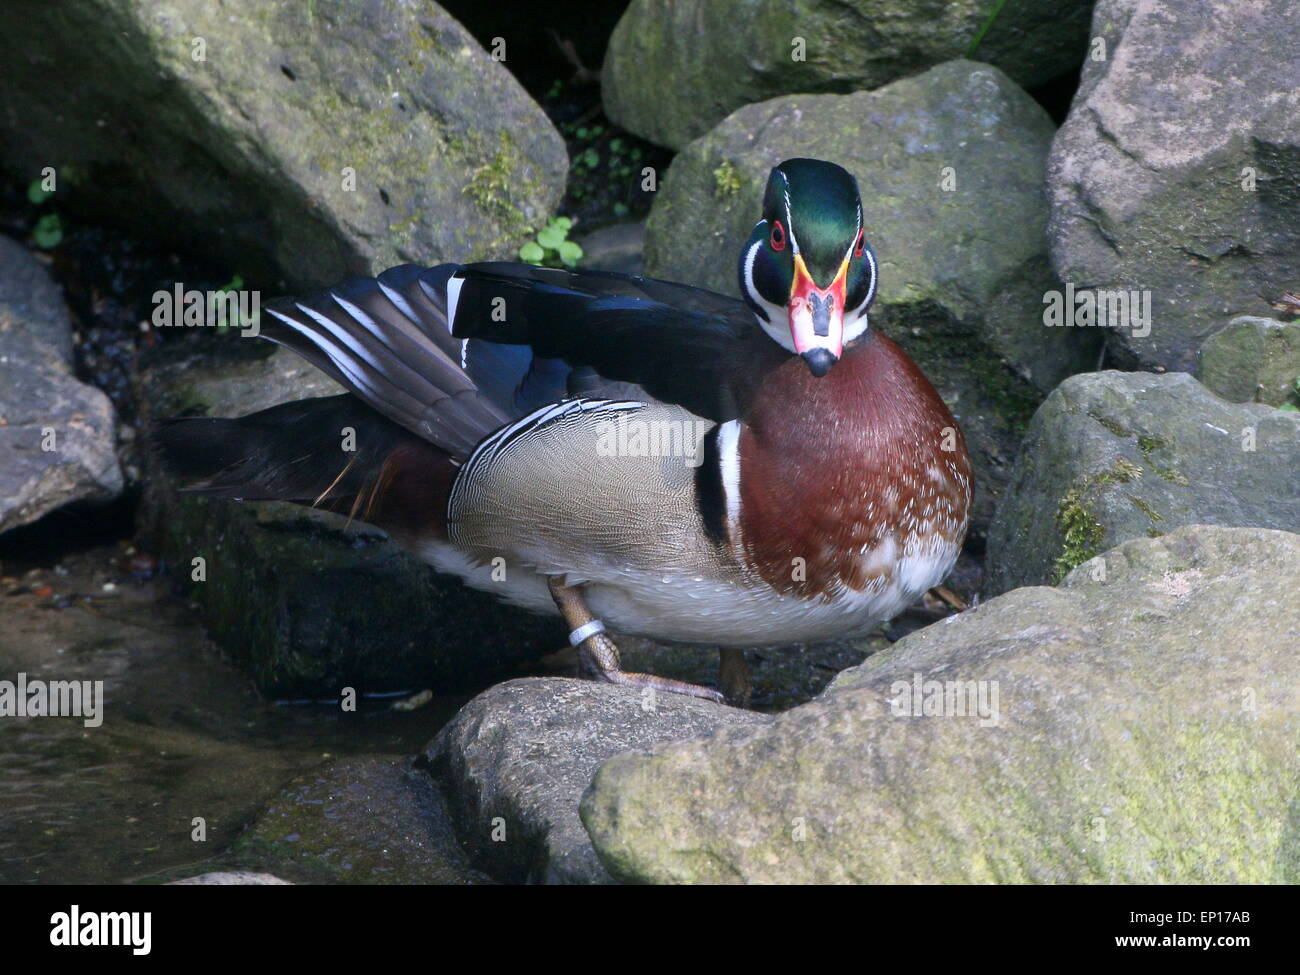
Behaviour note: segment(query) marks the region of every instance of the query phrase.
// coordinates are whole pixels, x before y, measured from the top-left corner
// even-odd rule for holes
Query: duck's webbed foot
[[[605,632],[604,624],[592,615],[578,586],[565,586],[558,577],[547,577],[551,595],[570,629],[570,643],[578,649],[580,672],[588,678],[630,687],[651,688],[657,692],[681,694],[724,704],[724,696],[716,690],[668,678],[622,670],[617,645]]]

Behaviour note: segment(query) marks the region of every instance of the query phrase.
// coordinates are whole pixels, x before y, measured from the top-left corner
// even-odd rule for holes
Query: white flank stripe
[[[718,437],[719,461],[730,532],[733,539],[737,537],[741,504],[740,485],[741,470],[738,443],[740,431],[740,421],[732,420],[719,426]]]

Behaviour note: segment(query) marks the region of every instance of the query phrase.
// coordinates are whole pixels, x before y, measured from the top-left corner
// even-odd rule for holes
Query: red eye
[[[770,239],[770,244],[773,250],[780,251],[784,249],[786,241],[784,228],[779,220],[773,222]]]
[[[854,257],[859,258],[863,255],[865,247],[865,232],[861,229],[860,231],[854,247]]]

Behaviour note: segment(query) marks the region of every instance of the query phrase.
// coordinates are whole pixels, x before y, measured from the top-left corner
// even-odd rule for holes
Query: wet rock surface
[[[79,381],[72,373],[72,325],[61,295],[43,266],[18,243],[0,236],[0,533],[35,521],[45,514],[74,502],[107,502],[123,490],[123,478],[117,455],[117,427],[114,409],[104,393]]]
[[[442,797],[426,776],[411,769],[409,760],[387,756],[351,756],[315,769],[289,783],[234,845],[233,859],[301,878],[299,882],[391,884],[474,884],[490,882],[485,875],[472,868],[456,839]]]
[[[1300,535],[1260,529],[1189,526],[1161,538],[1132,540],[1078,568],[1060,589],[1022,588],[911,636],[841,675],[820,698],[764,723],[723,729],[709,736],[608,760],[582,801],[582,818],[603,865],[620,881],[667,883],[929,882],[1294,883],[1300,872],[1293,786],[1300,764],[1294,741],[1300,729],[1300,664],[1294,650],[1300,635],[1300,609],[1292,598]],[[946,681],[974,682],[977,693],[946,694]],[[924,681],[940,681],[937,699]]]
[[[986,561],[985,592],[998,593],[1017,586],[1053,583],[1077,564],[1122,541],[1167,533],[1182,525],[1202,523],[1300,530],[1300,415],[1261,404],[1224,402],[1186,373],[1161,375],[1109,371],[1072,377],[1055,390],[1036,413],[990,535]]]

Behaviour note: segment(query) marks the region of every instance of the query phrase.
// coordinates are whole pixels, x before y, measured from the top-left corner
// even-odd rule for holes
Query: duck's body
[[[834,234],[815,221],[846,220],[857,190],[847,173],[829,164],[795,159],[774,170],[764,214],[741,258],[742,302],[679,285],[604,272],[568,272],[498,264],[399,268],[267,310],[288,328],[270,336],[305,356],[352,391],[352,395],[284,405],[241,420],[180,420],[160,436],[172,462],[202,492],[225,497],[298,499],[372,520],[429,563],[520,606],[564,615],[593,672],[607,679],[715,696],[712,692],[621,671],[604,627],[668,640],[736,647],[811,641],[864,632],[905,608],[950,571],[965,533],[971,495],[970,463],[957,424],[928,381],[895,343],[867,328],[866,313],[875,289],[875,262],[862,236],[860,204],[849,242],[811,248]],[[829,217],[791,202],[819,194],[835,202]],[[340,430],[356,432],[353,456],[339,453]],[[812,173],[831,186],[806,188]]]
[[[672,404],[578,399],[542,420],[520,421],[527,433],[512,462],[477,470],[474,457],[462,469],[449,499],[447,539],[416,542],[417,553],[431,564],[518,605],[541,612],[555,612],[544,575],[558,572],[583,585],[591,611],[617,631],[676,641],[745,647],[811,641],[863,632],[896,615],[946,576],[957,556],[969,501],[969,469],[959,453],[927,461],[913,448],[918,440],[940,442],[955,421],[914,366],[889,339],[869,332],[821,381],[810,376],[797,359],[787,359],[794,376],[774,375],[775,389],[748,418],[713,425]],[[823,396],[850,399],[857,409],[832,427],[786,423],[789,412]],[[601,432],[630,449],[623,456],[601,457],[596,452]],[[669,449],[665,456],[641,456],[637,436],[649,447],[655,430]],[[905,393],[886,398],[871,394],[880,384]],[[575,477],[574,458],[596,457]],[[492,563],[503,556],[504,574]]]

